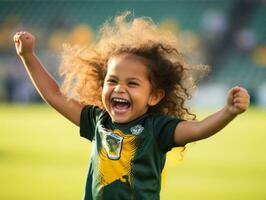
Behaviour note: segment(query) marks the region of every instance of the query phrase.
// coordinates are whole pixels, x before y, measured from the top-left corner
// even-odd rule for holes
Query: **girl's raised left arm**
[[[226,106],[217,112],[209,116],[201,121],[185,121],[178,124],[175,130],[174,140],[177,145],[183,146],[191,142],[207,138],[213,135],[222,129],[238,115],[246,111],[249,105],[249,95],[246,89],[241,87],[237,86],[230,90],[228,94]]]

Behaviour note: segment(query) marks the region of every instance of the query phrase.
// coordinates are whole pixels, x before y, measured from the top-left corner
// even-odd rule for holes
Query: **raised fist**
[[[17,32],[14,36],[13,38],[15,43],[16,51],[19,56],[24,56],[28,54],[32,54],[33,53],[33,49],[35,41],[35,37],[31,34],[27,32]]]
[[[247,90],[241,87],[237,86],[236,86],[229,91],[227,101],[227,106],[230,113],[236,115],[242,113],[246,111],[249,105],[250,97]]]

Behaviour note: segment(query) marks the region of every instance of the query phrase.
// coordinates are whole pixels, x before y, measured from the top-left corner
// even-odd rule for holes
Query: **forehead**
[[[132,54],[124,53],[122,54],[121,54],[110,57],[107,64],[107,73],[113,71],[117,71],[121,72],[123,71],[134,72],[138,73],[139,72],[143,72],[147,73],[148,69],[147,65],[143,58],[139,56]]]

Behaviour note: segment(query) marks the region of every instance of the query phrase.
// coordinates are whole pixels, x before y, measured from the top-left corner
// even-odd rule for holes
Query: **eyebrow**
[[[130,77],[126,79],[128,80],[126,81],[133,81],[144,82],[142,80],[136,77]],[[113,78],[118,79],[118,77],[114,75],[109,75],[108,78]]]

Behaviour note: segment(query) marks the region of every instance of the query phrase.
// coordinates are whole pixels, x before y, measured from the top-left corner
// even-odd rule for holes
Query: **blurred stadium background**
[[[162,199],[266,199],[266,157],[265,153],[266,129],[265,123],[266,113],[266,0],[201,0],[151,1],[147,0],[79,1],[48,1],[36,0],[32,1],[20,0],[5,1],[0,0],[0,184],[0,199],[6,200],[17,199],[80,199],[85,179],[89,147],[86,141],[81,140],[74,132],[78,133],[78,129],[60,117],[51,109],[44,105],[32,85],[15,53],[12,36],[15,32],[25,30],[33,33],[37,38],[36,51],[43,63],[60,83],[60,78],[57,71],[60,60],[60,53],[63,43],[88,45],[95,40],[97,31],[106,20],[126,10],[132,10],[135,16],[149,16],[163,29],[171,31],[179,37],[181,42],[181,51],[189,58],[191,62],[211,65],[211,72],[202,82],[191,103],[193,107],[200,108],[200,117],[204,116],[215,108],[222,106],[228,89],[236,85],[244,86],[248,89],[251,95],[252,108],[223,131],[224,134],[215,136],[208,140],[193,144],[188,149],[182,162],[178,162],[176,150],[170,153],[164,176],[165,180],[163,184]]]

